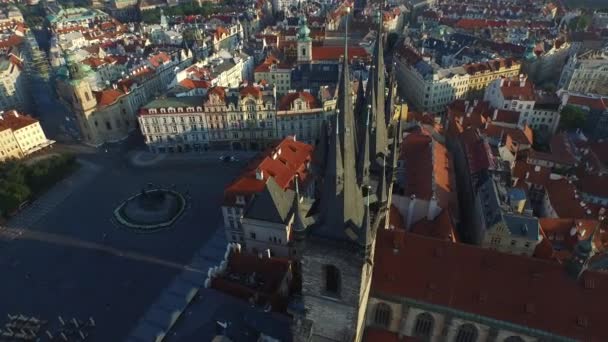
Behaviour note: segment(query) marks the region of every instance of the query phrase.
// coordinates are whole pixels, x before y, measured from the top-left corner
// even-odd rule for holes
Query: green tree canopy
[[[560,114],[560,128],[567,130],[572,130],[584,127],[586,119],[587,114],[584,110],[579,107],[570,105],[566,105],[562,110]]]

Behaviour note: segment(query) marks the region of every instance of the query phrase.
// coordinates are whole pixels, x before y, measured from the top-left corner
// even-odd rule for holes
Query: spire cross
[[[371,104],[368,104],[368,109],[367,113],[366,126],[368,129],[370,121],[370,116],[371,106],[372,108]]]

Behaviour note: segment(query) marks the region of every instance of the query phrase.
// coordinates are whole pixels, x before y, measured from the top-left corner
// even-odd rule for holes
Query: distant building
[[[391,230],[378,230],[372,287],[366,317],[365,341],[399,341],[410,337],[418,340],[471,342],[492,339],[506,342],[543,341],[602,340],[608,338],[603,321],[596,313],[603,311],[603,302],[597,299],[606,289],[607,273],[593,270],[593,258],[596,252],[593,236],[577,243],[572,257],[567,262],[568,266],[558,263],[430,238],[405,232],[398,228]],[[554,302],[558,298],[567,310],[555,310],[553,305],[545,304]]]
[[[555,133],[559,124],[559,105],[557,99],[555,103],[544,101],[535,90],[534,84],[523,75],[518,78],[501,78],[494,81],[485,89],[484,100],[489,102],[493,108],[519,112],[519,117],[516,122],[518,126],[522,126],[529,125],[531,128],[545,131],[551,134]]]
[[[59,96],[75,113],[84,142],[89,145],[98,146],[108,142],[115,142],[127,138],[129,134],[137,128],[137,110],[152,97],[165,91],[172,78],[176,67],[184,67],[190,65],[192,61],[191,52],[179,49],[170,52],[161,52],[150,55],[144,65],[114,83],[109,87],[97,90],[92,86],[98,84],[95,74],[87,64],[82,64],[75,61],[72,55],[68,56],[67,67],[59,68],[56,86]]]
[[[25,105],[27,89],[26,88],[26,75],[24,71],[24,62],[17,49],[13,49],[12,52],[7,55],[0,57],[0,110],[4,110],[14,108],[23,109]]]
[[[10,158],[14,158],[18,159],[48,146],[55,142],[47,139],[38,121],[27,115],[21,114],[14,110],[6,112],[0,112],[0,162]]]
[[[148,103],[139,110],[139,122],[141,131],[149,148],[153,152],[177,152],[200,151],[211,149],[228,150],[263,150],[276,139],[276,99],[273,89],[255,85],[246,85],[239,88],[226,88],[217,86],[208,90],[206,96],[188,96],[160,98]]]
[[[246,301],[251,305],[262,307],[268,312],[285,312],[293,278],[293,272],[292,263],[289,259],[272,257],[266,253],[254,254],[243,253],[239,245],[229,243],[227,255],[217,268],[212,268],[206,281],[208,287],[215,289]]]
[[[228,242],[238,242],[250,252],[261,252],[268,249],[274,255],[292,257],[293,239],[292,227],[294,219],[291,208],[295,194],[295,179],[298,178],[299,191],[310,196],[314,194],[314,183],[310,175],[313,150],[311,146],[297,140],[293,137],[287,137],[252,161],[240,176],[226,187],[222,207],[223,220]]]
[[[608,49],[604,50],[593,50],[578,54],[573,55],[567,62],[562,71],[560,80],[558,84],[558,88],[571,92],[587,94],[608,94]]]

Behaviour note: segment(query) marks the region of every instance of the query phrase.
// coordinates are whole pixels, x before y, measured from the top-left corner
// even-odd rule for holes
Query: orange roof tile
[[[503,78],[504,82],[500,89],[504,98],[508,100],[531,101],[535,100],[534,86],[532,82],[528,80],[525,80],[521,82],[519,78]]]
[[[117,89],[107,89],[105,90],[99,91],[95,91],[93,92],[96,98],[98,106],[106,106],[112,104],[117,101],[117,99],[123,95],[125,94],[121,91]]]
[[[39,121],[30,116],[25,114],[21,114],[14,110],[11,110],[4,113],[0,116],[3,119],[0,119],[0,131],[7,129],[10,129],[14,131],[28,126],[34,124]]]
[[[579,340],[597,342],[608,340],[608,331],[605,327],[603,314],[606,310],[604,301],[598,299],[608,292],[608,273],[586,271],[579,280],[571,278],[561,264],[535,258],[505,253],[470,245],[449,242],[394,230],[378,230],[372,286],[372,293],[378,296],[397,296],[446,307],[523,326],[550,332]],[[581,320],[585,322],[584,327],[580,325]]]
[[[293,103],[296,99],[301,99],[308,104],[308,109],[320,108],[318,102],[314,96],[308,92],[304,91],[300,91],[298,92],[288,93],[281,98],[279,104],[279,110],[290,110]]]
[[[273,148],[267,150],[260,156],[252,161],[245,169],[241,175],[227,186],[224,192],[224,203],[227,205],[234,205],[237,195],[248,196],[263,191],[265,183],[269,176],[272,176],[281,188],[286,189],[293,186],[292,181],[296,174],[303,183],[308,179],[308,164],[312,158],[313,147],[305,143],[296,140],[292,137],[287,137],[280,142]],[[256,179],[256,173],[260,169],[262,172],[262,179]],[[277,154],[280,149],[281,153]]]
[[[312,57],[313,61],[337,61],[341,59],[344,54],[344,46],[313,46],[312,53]],[[366,59],[371,58],[367,52],[363,47],[353,46],[349,46],[348,51],[349,61],[352,61],[354,59]]]
[[[518,160],[515,164],[511,171],[513,177],[517,178],[522,181],[536,185],[545,186],[549,180],[551,172],[550,168],[537,165],[528,164],[525,160]]]

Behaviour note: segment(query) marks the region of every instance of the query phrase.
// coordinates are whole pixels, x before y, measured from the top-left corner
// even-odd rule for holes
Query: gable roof
[[[293,201],[294,191],[289,189],[285,191],[277,184],[273,177],[269,177],[267,180],[263,191],[254,197],[250,205],[246,210],[244,214],[244,218],[249,218],[276,223],[286,223],[289,218]]]
[[[378,230],[372,288],[372,296],[395,296],[452,309],[476,315],[476,319],[489,318],[518,325],[523,329],[530,328],[584,341],[608,341],[608,331],[604,323],[605,301],[601,300],[608,290],[608,273],[586,271],[579,280],[571,278],[561,264],[539,259],[500,252],[475,246],[448,242],[395,230]]]

